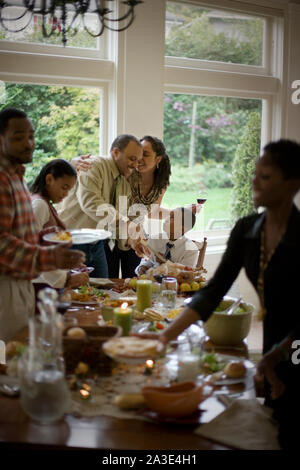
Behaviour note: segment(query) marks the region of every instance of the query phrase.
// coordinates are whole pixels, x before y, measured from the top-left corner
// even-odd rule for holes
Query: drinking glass
[[[30,335],[28,348],[21,357],[18,364],[18,374],[20,382],[20,403],[22,408],[29,417],[40,424],[50,424],[59,420],[69,408],[70,404],[70,392],[65,377],[64,361],[62,355],[61,338],[63,325],[58,315],[47,322],[38,317],[29,319],[29,329]]]
[[[163,308],[168,309],[174,309],[176,305],[177,287],[178,287],[177,283],[177,279],[173,277],[167,277],[162,280],[161,293],[161,299]]]

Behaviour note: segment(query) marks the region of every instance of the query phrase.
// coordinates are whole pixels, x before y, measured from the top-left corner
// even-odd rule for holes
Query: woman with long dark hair
[[[279,422],[279,441],[283,448],[298,448],[298,436],[291,422],[297,423],[300,418],[300,365],[292,358],[300,338],[299,301],[300,231],[300,213],[293,200],[300,189],[300,145],[296,142],[282,139],[276,142],[272,142],[265,146],[262,156],[257,160],[253,183],[253,199],[256,207],[265,207],[264,212],[242,218],[236,224],[231,233],[226,250],[216,271],[209,283],[195,294],[189,304],[175,321],[157,337],[165,344],[176,337],[191,324],[200,319],[207,321],[244,266],[248,277],[258,294],[261,305],[259,315],[263,322],[263,357],[258,365],[257,380],[265,379],[265,404],[274,410],[274,416]],[[148,334],[143,336],[154,337]]]
[[[62,230],[66,229],[65,225],[60,219],[54,206],[54,204],[61,202],[68,194],[70,190],[75,185],[77,176],[76,171],[70,163],[62,159],[54,159],[45,165],[40,172],[31,186],[32,199],[32,203],[37,229],[40,231],[45,228],[54,226]],[[55,288],[70,287],[77,287],[88,282],[88,273],[73,273],[62,270],[54,270],[56,271],[45,272],[33,281],[37,290],[42,283]]]

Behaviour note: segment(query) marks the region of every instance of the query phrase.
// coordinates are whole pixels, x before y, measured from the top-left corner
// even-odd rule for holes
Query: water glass
[[[168,309],[174,309],[176,305],[177,287],[177,279],[173,277],[167,277],[162,280],[161,295],[161,299],[163,308]]]

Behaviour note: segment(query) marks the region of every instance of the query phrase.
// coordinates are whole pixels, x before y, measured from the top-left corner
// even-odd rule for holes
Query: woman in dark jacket
[[[268,144],[265,148],[262,156],[258,159],[253,180],[253,198],[256,207],[266,207],[263,213],[249,216],[241,219],[237,222],[231,233],[226,250],[214,275],[208,284],[194,295],[189,305],[171,325],[159,335],[159,339],[165,344],[198,319],[207,320],[237,277],[241,268],[245,268],[248,277],[259,295],[261,306],[259,314],[263,322],[264,329],[263,340],[263,357],[258,366],[258,377],[265,377],[266,389],[266,405],[274,408],[274,416],[280,424],[279,438],[282,448],[295,447],[298,440],[292,431],[291,420],[300,418],[300,365],[293,364],[293,341],[300,338],[300,302],[299,291],[300,247],[300,212],[293,203],[294,198],[300,187],[300,144],[286,139]]]

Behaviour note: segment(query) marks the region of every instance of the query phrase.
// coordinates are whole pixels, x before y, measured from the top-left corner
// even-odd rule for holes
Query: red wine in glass
[[[207,198],[197,198],[197,203],[200,204],[204,204],[206,202]]]

